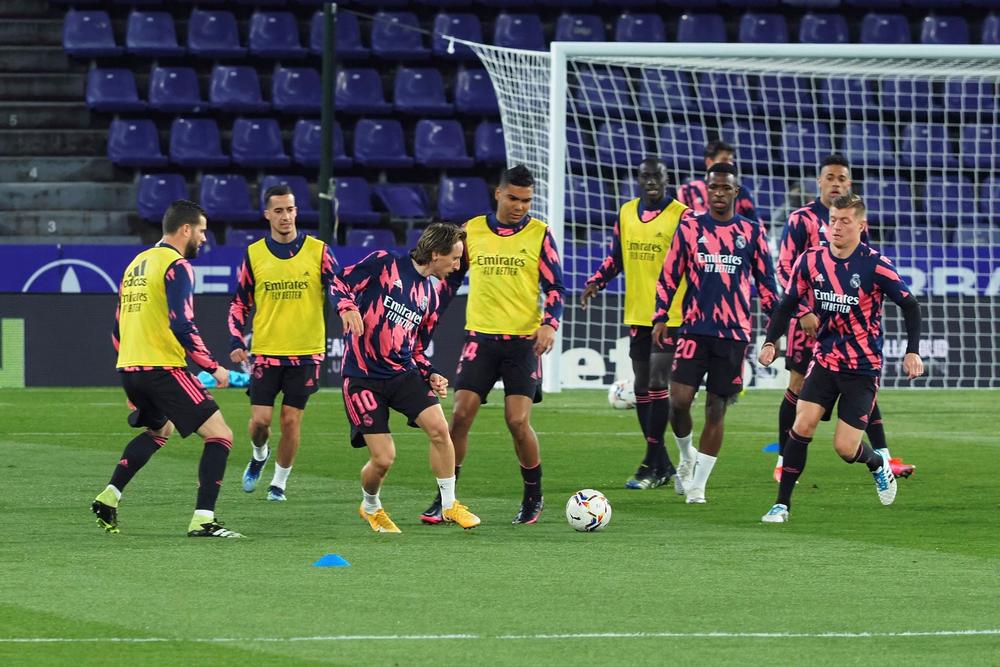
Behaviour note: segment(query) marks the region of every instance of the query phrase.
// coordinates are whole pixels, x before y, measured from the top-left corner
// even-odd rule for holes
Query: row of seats
[[[609,8],[647,8],[657,6],[680,8],[708,8],[723,6],[740,8],[749,7],[776,7],[780,5],[792,8],[833,8],[843,6],[870,8],[898,8],[904,6],[936,9],[961,7],[994,7],[998,5],[997,0],[595,0],[478,0],[474,3],[464,0],[345,0],[337,4],[343,7],[360,9],[409,7],[415,4],[424,6],[444,8],[477,6],[496,9],[534,7],[542,7],[558,9],[592,7],[597,5]],[[269,7],[298,6],[309,7],[323,4],[330,0],[169,0],[173,4],[221,5],[231,1],[239,6],[265,6]],[[112,4],[128,6],[156,6],[168,4],[168,0],[111,0]],[[50,4],[80,6],[106,4],[108,0],[49,0]]]
[[[356,114],[388,114],[394,112],[406,114],[435,114],[452,115],[452,108],[460,114],[479,116],[499,116],[499,108],[496,93],[491,80],[485,69],[477,68],[459,69],[455,76],[453,97],[454,104],[447,101],[443,77],[437,69],[399,67],[395,74],[393,103],[386,102],[379,70],[372,68],[346,68],[338,71],[335,86],[335,106],[338,112]]]
[[[413,136],[413,157],[408,153],[402,124],[396,119],[363,119],[357,121],[353,129],[353,147],[351,156],[347,155],[339,126],[335,127],[334,146],[335,165],[341,168],[350,167],[352,163],[362,167],[385,168],[410,167],[414,165],[435,168],[469,168],[475,163],[486,166],[506,165],[506,154],[502,124],[483,120],[474,131],[472,157],[467,153],[463,127],[455,120],[421,120],[417,122]]]

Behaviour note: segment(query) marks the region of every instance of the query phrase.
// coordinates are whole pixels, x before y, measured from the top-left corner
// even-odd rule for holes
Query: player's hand
[[[818,316],[814,313],[811,312],[804,315],[798,320],[800,328],[807,337],[811,339],[815,339],[818,330],[819,322]]]
[[[550,351],[554,345],[555,333],[555,329],[550,325],[542,324],[535,332],[529,336],[529,339],[534,340],[534,351],[536,355],[541,355]]]
[[[774,343],[764,343],[761,347],[758,357],[758,361],[762,366],[767,367],[771,365],[777,356],[777,349]]]
[[[216,382],[218,388],[226,388],[229,384],[229,373],[228,369],[220,365],[211,373]]]
[[[599,290],[595,283],[594,285],[593,283],[586,286],[580,298],[580,305],[583,310],[587,310],[588,302],[598,294]]]
[[[360,314],[357,310],[345,310],[341,315],[344,333],[352,333],[361,336],[364,332],[364,325],[363,320]]]
[[[664,343],[667,336],[667,330],[666,323],[662,322],[653,323],[653,328],[651,334],[653,344],[659,349],[664,349]]]
[[[249,361],[249,355],[246,349],[235,349],[230,354],[230,359],[235,363],[243,363]]]
[[[903,370],[907,373],[908,379],[913,379],[924,374],[924,366],[921,357],[915,353],[908,353],[904,356],[903,363]]]
[[[428,377],[428,382],[432,390],[439,398],[443,399],[447,397],[447,391],[449,384],[448,379],[437,373],[433,373]]]

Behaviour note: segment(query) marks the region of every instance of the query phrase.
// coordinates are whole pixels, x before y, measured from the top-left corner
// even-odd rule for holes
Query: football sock
[[[287,482],[288,477],[292,469],[291,466],[285,468],[276,463],[273,476],[270,486],[275,486],[284,490]]]
[[[794,424],[798,399],[798,395],[787,388],[779,408],[778,433],[779,455],[783,454],[786,443],[791,429]]]
[[[883,423],[879,407],[876,401],[869,417],[869,423],[866,432],[869,441],[873,449],[887,449],[887,445]]]
[[[138,472],[160,448],[166,442],[166,438],[155,436],[149,431],[144,431],[128,443],[113,473],[109,484],[119,490],[123,490],[130,481]]]
[[[807,455],[807,448],[812,439],[801,436],[789,429],[783,457],[783,465],[778,494],[776,502],[791,507],[791,496],[797,481],[805,467]]]
[[[883,461],[882,457],[874,451],[872,447],[866,443],[861,442],[853,458],[845,459],[849,463],[854,463],[858,462],[865,463],[871,472],[876,472],[882,467]]]
[[[531,468],[520,467],[524,487],[523,496],[523,503],[532,500],[536,500],[542,497],[542,487],[541,485],[542,469],[540,461],[535,467]]]
[[[694,463],[697,459],[698,452],[692,447],[692,433],[689,433],[687,436],[679,437],[675,435],[674,437],[678,447],[681,462]]]
[[[694,475],[691,488],[704,490],[707,486],[707,482],[716,462],[717,457],[698,452],[696,458],[697,462],[694,471]]]
[[[379,492],[370,495],[363,487],[363,505],[365,513],[369,514],[373,514],[382,508]]]
[[[227,460],[232,444],[230,440],[222,438],[207,438],[205,442],[203,452],[199,466],[199,485],[195,509],[213,512],[223,480]]]
[[[649,393],[651,400],[646,430],[647,436],[647,455],[653,454],[651,461],[657,469],[662,471],[672,465],[664,444],[664,437],[669,419],[669,389],[651,389]]]
[[[647,430],[648,416],[650,411],[651,399],[648,392],[635,392],[637,420],[638,419],[640,430],[644,437],[648,435]]]
[[[449,509],[455,504],[455,490],[456,476],[447,478],[436,478],[441,500],[442,509]]]
[[[193,514],[188,531],[198,530],[204,524],[214,521],[214,511],[198,509]]]
[[[777,458],[776,467],[780,467],[779,468],[783,466],[784,459],[783,455],[779,454]]]
[[[259,446],[255,444],[252,445],[252,456],[255,461],[262,461],[266,460],[269,454],[269,447],[268,442],[266,442]]]
[[[455,465],[455,473],[454,477],[456,481],[460,475],[461,469],[461,465]],[[442,495],[439,487],[438,493],[437,491],[436,495],[435,500],[438,504],[442,504]]]
[[[96,500],[110,507],[117,507],[121,497],[121,491],[112,485],[109,484],[101,493],[97,495]]]

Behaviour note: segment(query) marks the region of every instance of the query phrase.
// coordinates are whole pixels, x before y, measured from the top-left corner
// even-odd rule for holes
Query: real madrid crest
[[[850,282],[850,286],[855,289],[859,288],[861,283],[859,274],[855,273],[851,277]]]
[[[746,238],[742,235],[738,235],[735,240],[735,244],[737,248],[742,250],[746,247],[747,243]]]

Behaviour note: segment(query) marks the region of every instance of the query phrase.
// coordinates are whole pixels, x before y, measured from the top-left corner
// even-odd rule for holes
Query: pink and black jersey
[[[652,322],[667,322],[670,304],[683,277],[688,283],[681,308],[683,319],[677,331],[682,334],[734,339],[749,343],[751,331],[750,297],[752,284],[756,285],[763,309],[768,315],[776,304],[777,294],[774,272],[764,228],[759,222],[737,215],[728,221],[719,222],[707,214],[682,218],[672,241],[657,288],[656,310]]]
[[[826,233],[830,210],[819,200],[815,200],[792,212],[782,232],[779,248],[779,255],[777,271],[781,286],[786,288],[794,263],[801,254],[812,247],[828,244]],[[868,232],[863,230],[861,238],[862,243],[868,243]]]
[[[697,215],[708,212],[709,208],[708,200],[707,183],[704,179],[695,179],[678,187],[677,192],[677,199],[688,207]],[[751,193],[745,187],[740,185],[735,204],[735,213],[755,221],[759,219]]]

